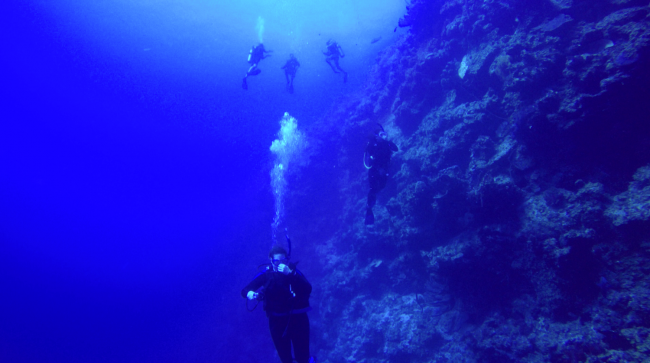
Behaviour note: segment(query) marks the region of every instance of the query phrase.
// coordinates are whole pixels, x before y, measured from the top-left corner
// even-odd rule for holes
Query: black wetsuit
[[[262,59],[269,57],[264,54],[272,52],[265,49],[263,44],[258,45],[253,47],[249,53],[248,62],[251,66],[246,73],[245,77],[243,79],[242,85],[243,89],[248,89],[247,81],[247,77],[252,76],[258,75],[261,71],[257,66]]]
[[[347,73],[340,67],[339,62],[339,58],[344,57],[341,46],[336,42],[332,42],[327,45],[327,52],[322,53],[327,56],[326,61],[336,74],[340,72],[344,73],[344,82],[347,82]]]
[[[266,52],[265,48],[261,45],[259,45],[252,48],[251,55],[249,60],[248,63],[254,65],[258,64],[261,60],[265,58],[264,52],[265,53]]]
[[[368,143],[366,147],[366,159],[370,159],[369,163],[371,167],[368,171],[370,190],[368,194],[366,220],[365,224],[374,224],[374,219],[372,209],[376,202],[377,193],[385,187],[388,179],[388,166],[389,168],[392,153],[398,151],[396,144],[390,141],[385,140],[378,136],[374,136]]]
[[[294,78],[298,67],[300,67],[300,63],[295,59],[297,58],[290,58],[285,64],[282,68],[285,72],[285,76],[287,80],[287,84],[288,84],[292,85],[293,81]]]
[[[293,273],[287,275],[268,269],[260,273],[241,291],[241,296],[246,297],[249,291],[256,291],[263,287],[264,308],[269,319],[269,327],[274,344],[282,362],[287,363],[293,363],[291,349],[292,344],[297,363],[308,363],[310,358],[309,347],[310,326],[307,311],[310,310],[309,299],[312,287],[303,274],[295,268]]]

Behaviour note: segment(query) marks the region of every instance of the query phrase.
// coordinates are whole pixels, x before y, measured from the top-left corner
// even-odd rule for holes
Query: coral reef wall
[[[412,0],[400,25],[410,27],[409,34],[381,53],[364,90],[327,114],[325,125],[311,133],[323,135],[310,168],[310,175],[330,182],[316,185],[298,181],[302,191],[294,203],[309,194],[311,213],[302,211],[299,219],[318,246],[323,278],[318,282],[312,344],[320,362],[644,362],[650,361],[650,8],[647,0],[460,0],[432,1]],[[368,227],[363,225],[368,179],[361,163],[365,141],[377,122],[383,124],[389,136],[401,149],[393,158],[391,179],[375,205],[376,224]],[[325,205],[338,211],[338,219],[324,218]]]

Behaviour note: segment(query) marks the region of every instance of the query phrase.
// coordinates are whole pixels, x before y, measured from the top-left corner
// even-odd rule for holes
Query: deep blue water
[[[3,15],[4,70],[0,143],[0,271],[0,362],[146,362],[269,361],[276,359],[262,312],[247,313],[239,293],[267,252],[274,207],[269,185],[270,149],[284,111],[299,119],[299,128],[312,125],[341,98],[361,88],[377,53],[401,35],[392,31],[405,7],[399,0],[345,1],[240,1],[227,6],[220,1],[193,0],[189,1],[28,1],[10,2]],[[263,42],[274,54],[260,63],[261,75],[248,79],[249,91],[240,89],[249,49],[259,40],[258,18],[264,19]],[[340,65],[351,74],[347,84],[329,69],[321,53],[328,38],[336,38],[347,53]],[[291,95],[284,90],[284,75],[280,68],[292,52],[301,63]],[[383,39],[371,45],[370,40],[380,35]]]

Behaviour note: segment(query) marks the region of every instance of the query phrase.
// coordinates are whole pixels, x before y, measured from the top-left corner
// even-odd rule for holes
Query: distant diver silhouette
[[[341,47],[337,42],[330,39],[327,42],[327,52],[322,53],[327,56],[326,61],[328,63],[335,73],[344,73],[344,83],[347,82],[347,78],[348,74],[340,67],[339,62],[339,58],[346,57]]]
[[[261,73],[261,71],[258,67],[259,62],[263,59],[268,57],[271,55],[264,55],[267,53],[271,53],[271,50],[267,51],[262,43],[252,47],[249,53],[248,62],[251,66],[248,70],[242,82],[242,87],[244,90],[248,90],[247,79],[248,77],[257,75]]]
[[[293,93],[293,81],[295,77],[298,67],[300,67],[300,63],[297,60],[293,54],[290,54],[290,58],[285,64],[285,65],[280,68],[284,70],[287,83],[287,89],[289,93]]]
[[[391,141],[387,141],[387,135],[382,126],[380,126],[370,138],[364,153],[364,165],[368,171],[368,176],[370,189],[368,195],[365,222],[366,225],[374,224],[374,215],[372,209],[376,202],[377,193],[385,187],[388,179],[388,168],[390,164],[392,153],[398,151],[397,145]]]

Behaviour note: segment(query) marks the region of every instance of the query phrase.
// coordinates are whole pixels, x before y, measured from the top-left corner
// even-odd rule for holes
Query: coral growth
[[[336,181],[339,225],[320,235],[324,278],[317,284],[323,290],[312,340],[320,362],[644,362],[649,360],[650,290],[650,173],[649,74],[650,9],[644,1],[537,0],[532,5],[514,1],[453,0],[439,1],[412,0],[402,25],[410,27],[409,35],[381,53],[361,97],[349,100],[324,118],[336,127],[324,133],[329,150],[338,150],[328,160],[312,167],[313,176]],[[400,148],[391,167],[391,180],[379,196],[374,227],[362,225],[367,180],[359,161],[362,149],[348,146],[370,130],[374,122],[382,122]],[[332,193],[313,200],[313,209],[332,202]]]

